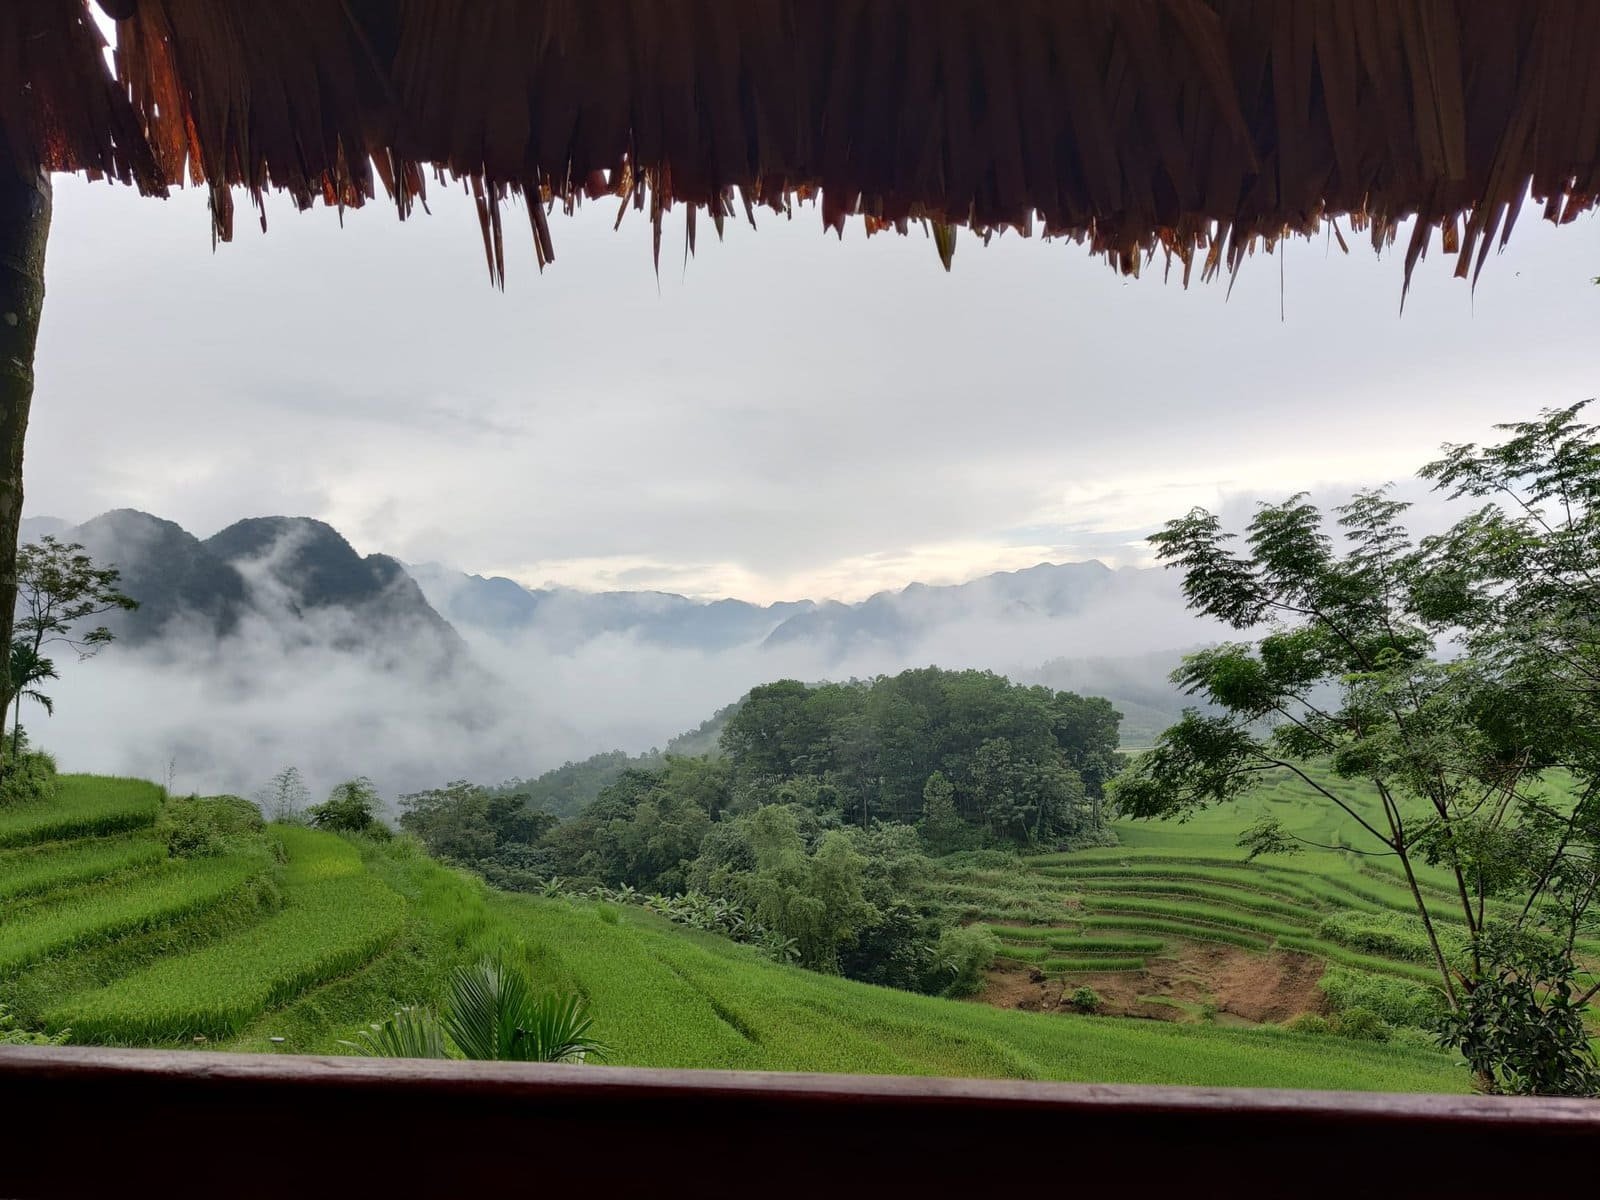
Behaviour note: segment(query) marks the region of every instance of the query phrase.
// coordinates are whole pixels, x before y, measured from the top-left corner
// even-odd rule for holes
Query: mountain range
[[[1165,573],[1147,569],[1112,569],[1097,561],[1045,563],[945,587],[918,583],[852,603],[806,599],[762,605],[735,599],[705,601],[658,591],[587,592],[563,587],[530,588],[510,579],[469,574],[435,563],[408,565],[386,554],[360,555],[336,529],[320,520],[276,516],[244,519],[204,539],[149,513],[119,508],[76,526],[46,516],[23,521],[24,542],[48,535],[83,544],[98,562],[118,566],[124,590],[141,602],[138,611],[108,617],[121,642],[135,647],[176,642],[220,645],[246,625],[269,627],[288,645],[318,645],[433,661],[453,669],[470,660],[469,640],[567,654],[602,639],[710,655],[737,649],[755,652],[753,678],[800,671],[815,675],[871,674],[916,662],[984,666],[1043,682],[1127,698],[1159,724],[1174,647],[1194,641],[1181,633],[1182,604]],[[1077,633],[1064,660],[1061,631]],[[758,666],[764,651],[774,656],[770,672]]]
[[[383,554],[359,555],[342,535],[324,522],[306,518],[265,517],[242,520],[203,540],[174,523],[134,509],[118,509],[76,526],[48,517],[24,520],[20,540],[28,543],[46,535],[81,544],[99,564],[116,566],[121,575],[121,589],[140,603],[135,611],[110,613],[104,620],[122,642],[139,647],[180,633],[188,639],[225,640],[249,620],[261,620],[304,641],[322,641],[337,649],[376,648],[402,640],[452,660],[466,651],[458,632],[434,610],[399,561]]]
[[[533,634],[553,645],[576,645],[604,635],[631,635],[651,644],[713,652],[757,644],[768,649],[804,646],[822,653],[831,662],[846,662],[854,651],[871,648],[905,652],[941,625],[974,618],[1004,622],[1059,619],[1078,615],[1113,589],[1120,578],[1150,573],[1136,569],[1113,570],[1093,560],[1085,562],[1039,565],[1019,571],[994,573],[960,585],[938,586],[917,583],[852,603],[808,599],[761,605],[735,599],[704,601],[657,591],[584,592],[565,588],[529,589],[507,578],[469,575],[432,563],[407,567],[434,608],[456,626],[508,640]]]
[[[62,662],[55,717],[33,716],[40,737],[76,768],[179,778],[182,786],[247,792],[291,762],[321,787],[367,772],[398,793],[456,778],[527,780],[570,760],[575,788],[650,746],[682,749],[668,739],[765,681],[867,677],[920,665],[987,668],[1027,682],[1109,697],[1126,715],[1125,738],[1145,745],[1186,703],[1165,680],[1181,649],[1215,637],[1188,618],[1171,574],[1085,562],[1039,565],[950,586],[915,584],[852,603],[810,599],[763,605],[732,599],[706,601],[663,592],[588,592],[471,575],[436,564],[409,565],[386,554],[362,554],[325,521],[287,517],[248,518],[204,538],[149,513],[120,508],[77,525],[44,517],[23,521],[25,542],[48,535],[83,544],[99,564],[116,566],[139,609],[107,616],[118,640],[94,665]],[[619,746],[615,763],[587,757]],[[693,745],[715,739],[703,726]]]

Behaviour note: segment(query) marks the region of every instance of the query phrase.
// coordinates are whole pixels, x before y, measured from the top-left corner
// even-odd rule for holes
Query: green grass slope
[[[491,912],[525,942],[525,955],[536,977],[583,991],[595,1005],[600,1034],[614,1047],[612,1062],[649,1066],[987,1076],[1035,1079],[1228,1086],[1464,1091],[1469,1081],[1446,1056],[1431,1051],[1362,1044],[1266,1029],[1182,1026],[1146,1021],[1015,1012],[874,987],[768,962],[751,949],[668,925],[647,912],[625,909],[613,924],[593,905],[507,895],[490,898]]]
[[[411,841],[358,842],[307,829],[271,827],[285,861],[261,853],[181,860],[151,859],[148,833],[119,833],[152,824],[161,795],[149,785],[75,777],[64,788],[59,811],[7,812],[0,823],[20,847],[0,859],[18,882],[0,909],[0,999],[36,1028],[69,1029],[73,1041],[226,1046],[233,1049],[339,1053],[341,1040],[402,1004],[435,999],[451,967],[497,948],[519,955],[542,986],[577,989],[590,999],[613,1063],[650,1066],[893,1073],[1207,1085],[1459,1091],[1469,1080],[1444,1054],[1284,1032],[1017,1012],[882,989],[772,963],[749,948],[674,926],[643,910],[505,894],[427,859]],[[1077,927],[1028,942],[1043,963],[1061,971],[1092,965],[1133,970],[1161,936],[1089,928],[1086,915]],[[1026,881],[1028,902],[1048,908],[1071,883],[1041,876]],[[1263,894],[1292,911],[1297,892],[1282,888]],[[1287,920],[1271,906],[1248,919]],[[1177,892],[1171,903],[1197,904],[1206,898]]]

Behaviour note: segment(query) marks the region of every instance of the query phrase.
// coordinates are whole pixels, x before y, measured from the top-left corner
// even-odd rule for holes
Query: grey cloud
[[[966,242],[949,277],[920,238],[824,239],[814,212],[705,244],[686,272],[651,273],[647,234],[591,206],[559,229],[560,259],[540,277],[528,247],[514,248],[507,293],[485,287],[472,214],[453,190],[434,197],[434,214],[398,225],[380,204],[346,217],[273,211],[271,231],[211,252],[199,193],[164,202],[61,179],[29,457],[29,512],[76,517],[130,503],[206,531],[247,515],[287,511],[327,518],[369,549],[490,569],[615,558],[618,573],[647,560],[687,591],[697,571],[737,570],[764,599],[801,581],[960,543],[1004,549],[1019,528],[1097,529],[1049,538],[1056,545],[1154,525],[1200,497],[1295,488],[1300,480],[1402,478],[1443,439],[1482,437],[1489,423],[1594,393],[1600,372],[1593,223],[1534,228],[1488,270],[1475,297],[1439,263],[1425,263],[1399,320],[1399,263],[1290,245],[1279,296],[1279,259],[1252,260],[1233,291],[1117,279],[1068,246],[1005,237],[984,251]],[[859,580],[861,590],[909,580],[888,574]]]

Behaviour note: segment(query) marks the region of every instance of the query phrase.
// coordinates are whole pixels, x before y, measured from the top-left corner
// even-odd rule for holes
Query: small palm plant
[[[452,972],[449,1005],[441,1020],[450,1039],[467,1059],[551,1062],[581,1062],[591,1055],[601,1059],[605,1049],[591,1036],[592,1018],[583,999],[575,993],[536,995],[526,975],[500,958],[490,958]]]
[[[383,1057],[439,1059],[448,1057],[443,1029],[437,1013],[423,1006],[406,1006],[382,1022],[373,1024],[358,1033],[355,1040],[340,1043],[366,1056]]]
[[[9,670],[12,693],[16,698],[16,718],[12,736],[11,754],[14,760],[20,754],[22,730],[21,719],[21,700],[31,699],[40,704],[48,714],[53,715],[53,702],[50,697],[37,689],[34,684],[59,678],[51,659],[40,656],[35,648],[26,640],[18,639],[12,643],[9,659]]]
[[[606,1057],[607,1049],[592,1033],[593,1018],[586,1001],[576,993],[536,994],[525,972],[501,957],[491,957],[452,971],[442,1014],[417,1005],[399,1010],[384,1022],[371,1026],[344,1044],[363,1056],[441,1058],[458,1056],[469,1060],[577,1063]]]

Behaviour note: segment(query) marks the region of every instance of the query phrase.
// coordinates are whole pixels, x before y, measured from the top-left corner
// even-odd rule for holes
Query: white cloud
[[[433,197],[434,215],[397,224],[381,203],[345,218],[272,206],[268,236],[242,226],[237,243],[211,252],[202,194],[148,202],[125,190],[60,179],[28,465],[28,511],[78,518],[133,504],[205,533],[243,516],[278,513],[326,518],[361,548],[568,583],[734,593],[756,599],[863,594],[928,573],[949,579],[1089,548],[1124,562],[1139,555],[1138,535],[1185,508],[1239,492],[1273,494],[1327,479],[1375,481],[1404,476],[1443,440],[1482,437],[1489,424],[1594,393],[1600,376],[1594,223],[1555,231],[1529,216],[1508,254],[1490,264],[1476,297],[1438,261],[1423,264],[1402,320],[1399,261],[1289,246],[1280,320],[1278,260],[1252,260],[1233,290],[1120,280],[1070,246],[1004,237],[985,250],[967,240],[949,277],[922,238],[825,238],[812,211],[705,245],[684,273],[669,245],[658,282],[641,224],[611,232],[611,213],[593,205],[556,227],[558,262],[538,276],[528,247],[515,246],[505,295],[484,285],[476,222],[454,190]]]

